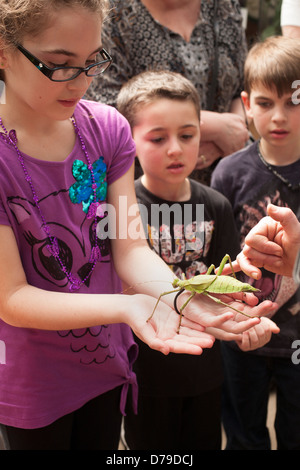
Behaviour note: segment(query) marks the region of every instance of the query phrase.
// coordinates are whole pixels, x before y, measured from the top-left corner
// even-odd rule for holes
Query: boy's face
[[[259,135],[270,145],[283,147],[287,145],[296,145],[300,150],[300,135],[299,131],[300,125],[300,105],[292,102],[292,95],[296,92],[292,88],[290,93],[286,93],[279,98],[275,88],[270,90],[262,85],[257,85],[251,92],[250,97],[247,93],[243,92],[242,97],[248,116],[252,118],[256,129]]]
[[[133,129],[133,135],[137,149],[137,154],[144,172],[144,177],[146,180],[148,189],[163,189],[165,185],[179,185],[183,183],[185,179],[193,170],[196,164],[199,150],[200,138],[200,118],[197,114],[195,107],[190,101],[173,100],[165,98],[161,98],[139,110],[136,116],[136,124]]]

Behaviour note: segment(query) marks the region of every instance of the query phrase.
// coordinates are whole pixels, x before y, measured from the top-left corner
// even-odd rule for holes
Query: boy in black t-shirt
[[[205,272],[211,264],[218,265],[227,252],[234,258],[240,249],[231,208],[226,198],[214,190],[188,178],[195,166],[200,144],[200,109],[198,95],[193,85],[178,73],[162,72],[144,72],[129,81],[120,92],[118,100],[118,109],[129,121],[137,148],[137,154],[144,174],[136,183],[136,192],[149,244],[170,267],[177,276],[189,278]],[[156,354],[138,340],[140,351],[135,366],[139,387],[138,416],[134,415],[129,408],[125,420],[125,438],[130,449],[216,450],[221,448],[220,394],[223,377],[218,340],[211,349],[206,349],[201,356],[192,356],[171,354],[167,356]],[[264,318],[258,331],[255,326],[252,333],[257,345],[270,339],[272,322]],[[212,334],[221,339],[237,339],[241,348],[246,350],[254,346],[248,334],[239,339],[214,330]],[[171,289],[167,284],[166,291]]]

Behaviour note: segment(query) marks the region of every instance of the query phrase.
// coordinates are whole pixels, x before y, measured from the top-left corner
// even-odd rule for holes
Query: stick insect
[[[183,280],[175,279],[172,284],[174,289],[170,291],[164,292],[159,296],[152,313],[147,320],[148,321],[152,318],[159,302],[163,296],[176,292],[178,292],[174,300],[174,305],[175,309],[180,316],[177,333],[179,333],[184,309],[196,294],[201,294],[205,295],[216,302],[234,310],[250,318],[253,318],[251,316],[211,295],[211,293],[219,294],[223,294],[241,292],[254,292],[259,290],[247,283],[243,283],[236,278],[231,261],[230,257],[227,253],[222,260],[218,270],[217,274],[210,274],[216,268],[213,264],[209,267],[206,273],[198,275],[188,280]],[[178,311],[176,306],[176,302],[179,295],[185,290],[191,292],[191,294]],[[226,275],[221,275],[224,267],[227,262],[229,261],[232,271],[234,277]]]

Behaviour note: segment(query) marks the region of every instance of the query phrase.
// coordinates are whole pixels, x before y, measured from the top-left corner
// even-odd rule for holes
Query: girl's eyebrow
[[[77,54],[74,53],[70,51],[63,49],[56,49],[52,50],[42,51],[42,53],[52,54],[59,55],[64,55],[70,57],[77,57]],[[92,55],[96,53],[98,53],[102,50],[102,46],[101,46],[98,48],[93,52],[89,55]]]

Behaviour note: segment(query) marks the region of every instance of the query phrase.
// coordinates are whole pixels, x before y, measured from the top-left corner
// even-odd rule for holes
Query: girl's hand
[[[204,332],[204,328],[198,324],[183,317],[179,335],[177,332],[179,321],[179,316],[175,311],[163,302],[159,303],[152,318],[148,321],[155,306],[157,299],[144,294],[136,294],[131,296],[126,296],[131,302],[131,308],[127,310],[128,315],[127,322],[137,337],[147,344],[153,349],[160,351],[164,354],[171,352],[198,355],[202,353],[204,348],[212,348],[214,341],[214,336]]]
[[[166,355],[170,352],[192,354],[201,354],[204,348],[211,348],[214,342],[214,333],[219,332],[218,339],[222,334],[225,340],[231,334],[230,339],[241,340],[240,334],[260,323],[260,316],[269,314],[275,307],[272,302],[266,301],[255,307],[242,303],[227,296],[218,296],[225,302],[254,317],[248,318],[231,310],[231,309],[217,303],[203,295],[196,295],[184,310],[180,330],[177,334],[180,316],[173,309],[162,301],[158,304],[154,314],[150,321],[147,321],[153,311],[156,302],[155,298],[141,294],[136,294],[128,297],[131,304],[127,312],[127,317],[126,321],[138,337],[152,348],[160,351]],[[185,292],[179,298],[178,306],[184,302],[189,294]]]

